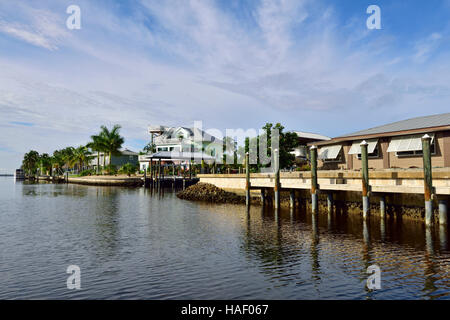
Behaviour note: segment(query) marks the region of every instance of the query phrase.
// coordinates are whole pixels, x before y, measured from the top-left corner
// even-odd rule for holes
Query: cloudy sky
[[[203,128],[260,128],[266,122],[280,122],[288,129],[314,132],[335,136],[405,118],[450,111],[450,1],[327,0],[193,0],[165,1],[153,0],[115,1],[111,0],[29,1],[0,0],[0,173],[19,167],[23,153],[31,149],[48,153],[68,145],[76,146],[86,143],[101,125],[121,124],[127,147],[140,150],[149,139],[146,129],[149,124],[192,125],[194,120],[203,120]],[[67,7],[73,3],[81,8],[81,30],[70,30],[66,27]],[[381,8],[381,30],[368,30],[366,8],[374,3]]]

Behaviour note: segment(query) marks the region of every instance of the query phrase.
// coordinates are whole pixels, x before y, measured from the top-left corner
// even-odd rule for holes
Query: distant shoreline
[[[12,177],[15,175],[13,174],[0,174],[0,177]]]

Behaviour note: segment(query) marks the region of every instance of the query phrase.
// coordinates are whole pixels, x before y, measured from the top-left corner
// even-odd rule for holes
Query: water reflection
[[[95,251],[98,257],[102,259],[106,256],[113,257],[117,252],[117,248],[119,240],[120,220],[119,221],[120,197],[120,191],[113,188],[96,188],[94,189],[96,196],[96,204],[92,213],[95,218],[95,245],[97,248]]]
[[[384,242],[386,239],[386,219],[387,218],[384,217],[380,218],[380,230],[381,240]]]
[[[178,200],[171,190],[162,188],[134,189],[41,184],[37,185],[16,185],[17,193],[9,192],[11,186],[0,185],[0,193],[9,207],[0,216],[0,239],[2,243],[2,258],[0,262],[0,271],[8,272],[8,277],[0,277],[0,298],[23,297],[52,298],[67,297],[70,293],[62,292],[60,280],[55,278],[54,265],[63,268],[67,261],[79,260],[85,267],[86,289],[80,294],[90,298],[118,298],[255,299],[446,299],[450,299],[448,228],[439,226],[425,229],[422,223],[372,217],[364,222],[361,217],[337,211],[313,215],[302,206],[291,209],[274,209],[268,206],[217,205]],[[382,290],[371,290],[366,287],[367,267],[373,264],[379,265],[382,273]]]
[[[434,261],[435,259],[435,247],[433,239],[433,229],[430,227],[425,227],[426,250],[424,262],[425,266],[424,271],[424,287],[422,290],[427,297],[432,298],[432,294],[437,290],[435,283],[437,279],[435,278],[435,274],[437,274],[436,265]]]
[[[318,214],[312,214],[311,216],[312,220],[311,227],[312,232],[311,233],[311,240],[310,251],[311,259],[312,279],[317,283],[319,283],[321,279],[320,276],[319,250],[319,244],[320,240],[319,235],[318,218],[319,218]]]
[[[440,246],[441,251],[446,251],[447,249],[448,227],[445,225],[440,225],[439,228]]]

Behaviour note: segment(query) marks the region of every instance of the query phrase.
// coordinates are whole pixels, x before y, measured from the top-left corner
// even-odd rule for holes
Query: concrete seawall
[[[414,169],[404,170],[392,170],[369,171],[371,189],[370,202],[370,214],[380,215],[380,198],[385,196],[388,216],[405,217],[422,220],[424,216],[424,188],[423,171]],[[326,213],[327,205],[327,194],[332,192],[334,200],[333,210],[338,211],[361,214],[362,209],[361,196],[362,189],[361,172],[357,171],[329,170],[331,171],[318,171],[319,197],[319,205]],[[282,172],[280,177],[282,206],[289,206],[289,191],[295,190],[296,205],[309,207],[311,198],[310,192],[311,184],[311,172]],[[228,191],[243,194],[245,187],[245,174],[204,174],[199,176],[201,182],[209,183]],[[450,200],[450,168],[443,169],[433,169],[433,185],[436,191],[434,199],[435,216],[437,216],[438,200]],[[275,182],[273,174],[256,173],[250,175],[250,182],[252,190],[252,197],[257,196],[263,187],[270,194]]]
[[[70,177],[69,175],[68,182],[70,183],[81,184],[85,185],[108,186],[117,186],[132,187],[143,186],[143,179],[140,177],[116,176],[97,176],[75,177]]]
[[[420,194],[424,193],[423,170],[409,169],[411,170],[391,170],[369,171],[369,178],[373,193],[399,193]],[[359,192],[362,190],[361,177],[361,173],[357,171],[326,170],[328,171],[318,171],[318,182],[321,190],[338,191],[352,191]],[[224,189],[245,189],[245,174],[199,174],[200,182],[210,183]],[[282,172],[280,177],[281,189],[294,189],[309,190],[311,187],[311,173],[306,171],[304,172]],[[433,169],[433,185],[436,189],[436,194],[450,196],[450,168]],[[252,173],[250,176],[252,187],[262,187],[273,188],[274,184],[274,175],[265,173]]]

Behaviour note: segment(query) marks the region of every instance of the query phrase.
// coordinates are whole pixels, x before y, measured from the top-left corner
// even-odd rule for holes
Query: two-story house
[[[207,156],[216,157],[220,156],[223,145],[222,140],[217,138],[198,128],[158,126],[150,126],[148,130],[151,136],[151,142],[155,145],[156,153],[163,152],[180,152],[184,154],[203,154]],[[139,157],[140,169],[143,170],[148,167],[150,159],[148,155],[142,155]]]

